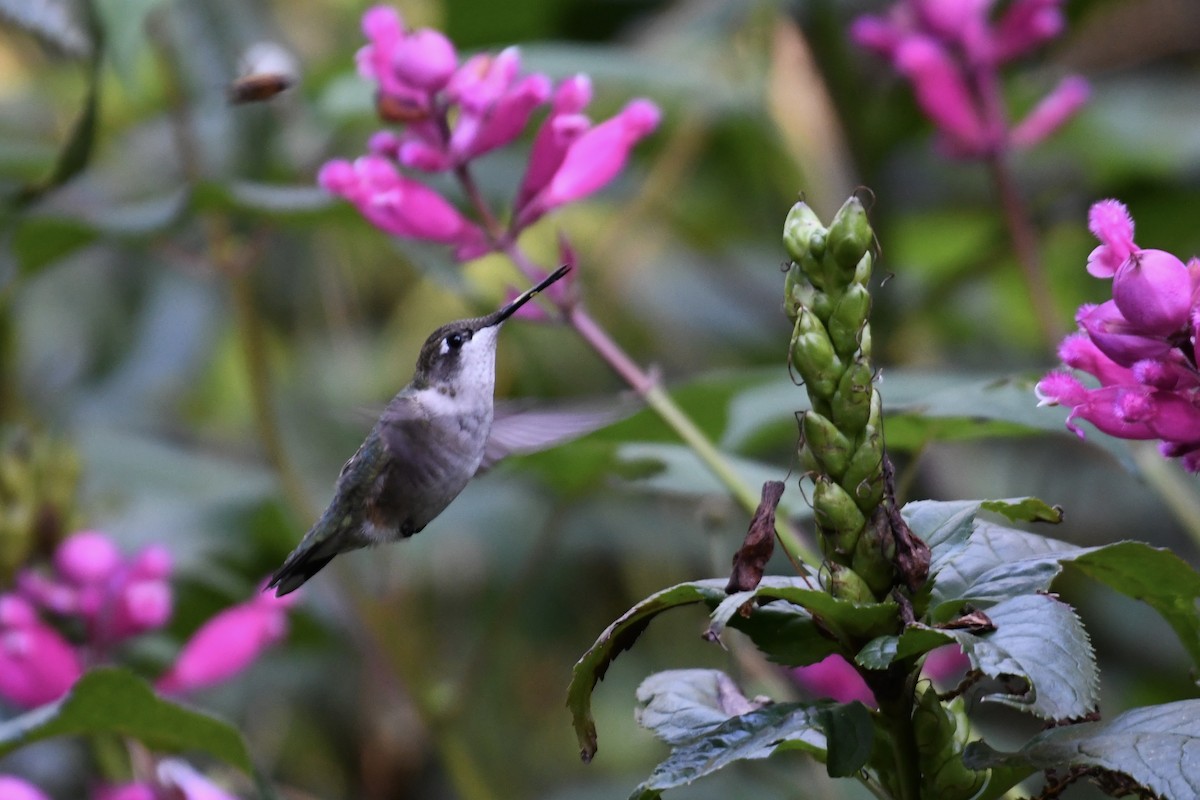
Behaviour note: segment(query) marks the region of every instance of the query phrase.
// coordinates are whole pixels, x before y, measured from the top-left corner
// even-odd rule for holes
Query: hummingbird
[[[497,442],[493,440],[495,365],[498,332],[502,323],[533,297],[567,273],[571,267],[565,265],[503,307],[485,316],[452,322],[435,330],[423,344],[411,382],[394,396],[357,451],[341,469],[330,504],[267,584],[279,597],[294,591],[341,553],[412,536],[422,530],[457,497],[481,466],[498,459]]]

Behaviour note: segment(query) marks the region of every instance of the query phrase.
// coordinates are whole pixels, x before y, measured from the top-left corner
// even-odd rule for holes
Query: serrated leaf
[[[772,662],[787,666],[802,666],[818,662],[837,651],[836,644],[806,609],[787,602],[776,602],[763,605],[751,605],[749,617],[737,613],[741,605],[726,598],[713,613],[713,620],[721,619],[714,627],[710,625],[709,636],[718,636],[725,626],[731,627],[749,636],[757,648]]]
[[[1081,767],[1096,767],[1125,774],[1162,797],[1179,798],[1200,796],[1200,773],[1195,769],[1200,760],[1200,701],[1195,699],[1133,709],[1108,720],[1083,723],[1050,729],[1032,738],[1015,753],[998,752],[980,741],[968,745],[965,755],[967,766],[976,769],[1003,767],[1036,770]]]
[[[826,767],[830,777],[848,777],[856,775],[865,767],[871,756],[875,738],[875,730],[870,711],[859,701],[850,702],[823,709],[819,716],[821,727],[825,734],[827,745]]]
[[[997,627],[992,633],[976,634],[963,630],[943,631],[962,647],[973,668],[992,678],[1016,677],[1029,682],[1029,690],[1022,694],[994,693],[983,696],[983,700],[1005,704],[1050,720],[1064,720],[1082,717],[1096,710],[1099,699],[1099,675],[1089,638],[1075,612],[1066,604],[1049,595],[1035,594],[1012,598],[987,609],[987,615]]]
[[[878,637],[870,641],[856,655],[855,660],[859,665],[868,669],[879,670],[885,669],[897,659],[917,656],[954,641],[953,637],[944,631],[920,625],[910,625],[900,636],[893,635]]]
[[[661,791],[689,784],[736,761],[766,758],[781,750],[800,749],[824,758],[825,737],[817,723],[817,709],[801,703],[781,703],[766,706],[729,719],[701,732],[696,737],[676,744],[667,759],[658,765],[647,780],[636,789],[630,797],[640,800],[657,797]]]
[[[574,666],[568,692],[567,706],[572,711],[573,723],[581,749],[581,759],[589,762],[597,750],[597,737],[594,720],[591,713],[591,695],[595,686],[603,677],[609,666],[619,653],[631,647],[653,618],[664,611],[681,606],[711,600],[715,606],[725,596],[723,578],[676,585],[647,597],[624,614],[603,631],[596,641]]]
[[[65,735],[112,734],[136,739],[155,751],[168,752],[201,751],[235,766],[248,774],[252,773],[251,759],[240,733],[232,726],[214,717],[184,707],[158,697],[144,680],[123,669],[105,668],[95,669],[85,674],[61,700],[0,724],[0,757],[32,742]]]

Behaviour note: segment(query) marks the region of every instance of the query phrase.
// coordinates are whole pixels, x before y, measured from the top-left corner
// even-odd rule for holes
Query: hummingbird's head
[[[567,273],[569,266],[562,266],[536,286],[528,290],[500,309],[486,316],[448,323],[435,331],[424,343],[419,356],[413,382],[417,389],[436,387],[439,391],[453,395],[461,390],[486,389],[489,397],[494,383],[496,342],[500,325],[535,295]]]

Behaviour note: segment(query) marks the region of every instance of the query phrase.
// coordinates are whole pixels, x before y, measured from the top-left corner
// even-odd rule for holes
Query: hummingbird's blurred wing
[[[495,407],[492,427],[485,449],[484,457],[477,474],[490,468],[507,456],[533,453],[560,445],[625,419],[643,407],[640,401],[610,399],[556,406],[531,407],[526,403],[498,402]]]

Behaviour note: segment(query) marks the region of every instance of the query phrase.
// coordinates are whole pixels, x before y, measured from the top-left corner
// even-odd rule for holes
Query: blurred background
[[[167,631],[125,655],[148,676],[213,611],[243,598],[286,556],[330,496],[336,475],[391,395],[409,380],[420,343],[440,323],[494,308],[521,276],[498,256],[458,266],[443,249],[393,240],[315,187],[324,160],[356,157],[378,126],[370,88],[353,70],[364,3],[345,0],[0,0],[0,422],[9,454],[52,441],[79,455],[80,492],[49,537],[83,526],[107,530],[127,549],[163,541],[176,556],[176,612]],[[849,43],[848,23],[883,2],[664,0],[397,0],[408,24],[443,29],[465,54],[519,43],[527,71],[592,75],[597,120],[642,95],[661,105],[665,121],[609,189],[540,223],[522,243],[549,264],[561,230],[578,250],[581,286],[591,312],[642,365],[654,365],[679,401],[754,484],[788,477],[790,507],[803,509],[794,469],[795,419],[804,395],[788,378],[779,238],[785,213],[800,193],[827,220],[850,193],[865,186],[882,251],[872,326],[884,400],[897,415],[888,432],[907,499],[1037,495],[1066,509],[1067,522],[1051,534],[1083,544],[1133,538],[1172,548],[1195,564],[1197,486],[1154,455],[1091,435],[1082,443],[1062,430],[1063,409],[1035,411],[1030,382],[1054,364],[1053,346],[1039,335],[986,170],[940,154],[908,88],[879,60]],[[716,666],[776,695],[790,686],[732,638],[730,651],[702,641],[703,610],[668,615],[612,667],[595,696],[600,755],[583,766],[564,701],[572,664],[610,622],[641,597],[679,581],[723,575],[750,519],[655,417],[645,412],[572,445],[508,462],[474,483],[424,534],[402,544],[342,557],[306,587],[286,641],[236,680],[196,700],[240,725],[260,766],[289,798],[603,798],[626,795],[667,751],[633,722],[634,687],[653,670]],[[1107,196],[1125,201],[1137,222],[1137,242],[1188,257],[1200,249],[1200,6],[1189,0],[1068,1],[1066,34],[1005,75],[1013,108],[1024,109],[1069,71],[1090,79],[1093,99],[1063,132],[1010,163],[1029,210],[1064,331],[1079,303],[1106,300],[1110,286],[1086,275],[1088,205]],[[1165,623],[1135,602],[1064,580],[1063,595],[1079,607],[1101,656],[1105,712],[1194,694],[1184,653]],[[511,398],[617,397],[626,387],[566,328],[516,321],[501,335],[497,396]],[[859,797],[797,754],[730,770],[671,797]],[[248,45],[266,39],[284,46],[299,63],[299,85],[266,103],[230,106],[225,95]],[[95,754],[68,739],[26,749],[0,766],[32,776],[61,798],[80,796]],[[521,177],[525,147],[498,150],[479,165],[484,192],[505,199]],[[5,543],[4,574],[48,551],[50,540]],[[986,403],[985,388],[1000,387],[1002,402]]]

